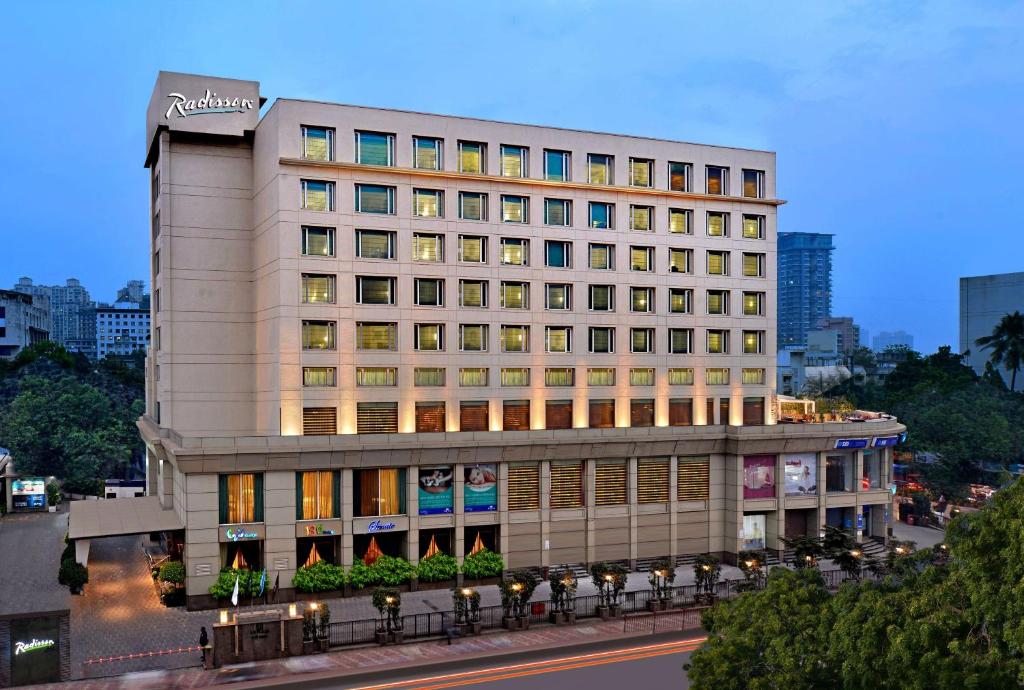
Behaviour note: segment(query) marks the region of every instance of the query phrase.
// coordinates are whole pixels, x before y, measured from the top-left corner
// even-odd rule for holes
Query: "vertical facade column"
[[[635,455],[628,458],[628,494],[629,516],[629,565],[631,570],[635,568],[635,564],[638,557],[638,459]]]
[[[160,462],[153,450],[147,447],[146,450],[146,496],[159,496],[159,482]]]
[[[407,547],[407,560],[414,565],[418,563],[420,554],[419,545],[418,473],[418,468],[414,466],[406,468],[406,513],[408,517]]]
[[[854,511],[854,520],[855,540],[859,543],[863,543],[863,528],[858,529],[858,521],[861,517],[863,513],[862,496],[862,485],[861,481],[863,476],[864,450],[856,450],[854,457],[855,461],[854,466],[853,486],[856,498]]]
[[[453,480],[454,537],[453,542],[453,554],[461,567],[466,552],[465,543],[464,485],[465,472],[463,464],[457,464],[453,466],[454,475]]]
[[[678,456],[672,455],[669,459],[669,498],[668,502],[669,516],[669,554],[670,560],[674,563],[678,554]]]
[[[551,464],[549,460],[540,461],[539,474],[539,500],[541,521],[539,538],[540,542],[539,547],[541,551],[541,567],[550,567],[550,539],[551,519],[550,500],[551,478]]]
[[[770,516],[766,521],[766,549],[772,550],[781,555],[785,547],[781,540],[785,535],[785,506],[786,502],[785,493],[785,467],[782,453],[776,455],[775,476],[776,491],[775,495],[777,508],[774,517]]]
[[[508,562],[509,538],[508,481],[508,463],[498,463],[499,482],[498,501],[499,531],[500,550],[507,565]]]
[[[354,561],[353,517],[354,513],[353,471],[350,467],[341,469],[342,495],[341,515],[343,523],[343,533],[341,539],[341,565],[347,569],[351,568]]]
[[[584,505],[586,520],[585,553],[585,561],[588,566],[596,561],[596,542],[597,532],[595,523],[596,517],[596,460],[592,460],[584,462]]]
[[[265,472],[265,493],[264,520],[266,527],[266,539],[264,543],[265,560],[264,565],[267,571],[268,582],[272,584],[276,576],[280,575],[282,582],[289,586],[297,568],[301,565],[297,561],[295,525],[296,507],[295,487],[296,477],[293,471]]]
[[[823,535],[824,529],[826,522],[827,498],[827,490],[826,471],[827,465],[826,452],[820,452],[816,454],[817,460],[817,489],[818,499],[817,522],[817,533],[809,536],[816,537]]]

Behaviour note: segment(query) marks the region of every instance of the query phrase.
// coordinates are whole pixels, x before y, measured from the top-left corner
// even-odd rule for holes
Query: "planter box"
[[[577,615],[575,610],[564,612],[565,620],[565,625],[575,625]]]
[[[671,608],[671,599],[650,599],[647,604],[648,610],[654,612],[665,611]]]
[[[375,639],[376,643],[383,646],[388,644],[390,636],[389,632],[383,631],[377,631],[375,634]]]
[[[521,619],[516,617],[510,616],[502,616],[502,627],[508,630],[512,631],[520,629],[519,624]]]
[[[606,621],[610,619],[620,617],[622,612],[621,604],[613,604],[609,606],[598,606],[597,611],[602,620]]]
[[[529,616],[519,616],[515,618],[518,622],[519,628],[521,630],[525,630],[529,629],[530,621]]]
[[[565,625],[565,614],[560,611],[552,611],[549,615],[549,620],[552,624],[557,625]]]
[[[318,641],[314,640],[303,640],[302,646],[302,650],[304,655],[314,654],[319,652],[319,645]]]
[[[390,637],[392,642],[396,644],[401,644],[404,640],[404,630],[398,629],[400,630],[395,630],[390,633]]]
[[[444,580],[440,581],[417,581],[416,591],[425,591],[445,589],[451,589],[455,587],[455,580]]]
[[[332,599],[341,598],[343,595],[343,590],[327,590],[319,592],[301,592],[296,589],[294,597],[295,601],[303,602],[312,601],[318,601],[326,599]]]
[[[501,580],[500,575],[488,578],[479,578],[475,579],[469,578],[464,578],[461,586],[475,588],[490,585],[495,585],[499,584]]]

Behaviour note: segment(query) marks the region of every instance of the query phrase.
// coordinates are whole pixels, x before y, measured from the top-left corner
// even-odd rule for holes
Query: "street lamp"
[[[897,554],[901,555],[905,553],[905,549],[901,546],[898,546],[894,549]]]
[[[315,612],[319,609],[319,603],[314,601],[310,603],[310,609]]]
[[[856,559],[861,557],[862,553],[860,550],[855,549],[850,551],[850,555]]]

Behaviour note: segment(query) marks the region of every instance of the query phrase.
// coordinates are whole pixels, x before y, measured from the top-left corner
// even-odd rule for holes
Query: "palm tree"
[[[982,348],[991,350],[990,361],[994,366],[1004,366],[1011,374],[1010,390],[1014,392],[1016,376],[1024,360],[1024,316],[1018,310],[1010,314],[1005,314],[990,335],[976,339],[976,344]]]

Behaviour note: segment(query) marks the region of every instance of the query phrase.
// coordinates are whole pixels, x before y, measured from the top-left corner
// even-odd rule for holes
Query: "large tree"
[[[1024,316],[1018,310],[1012,313],[1004,315],[990,335],[978,338],[975,342],[979,347],[990,351],[990,361],[995,367],[1002,366],[1011,374],[1010,388],[1011,392],[1015,391],[1015,381],[1024,359]]]

